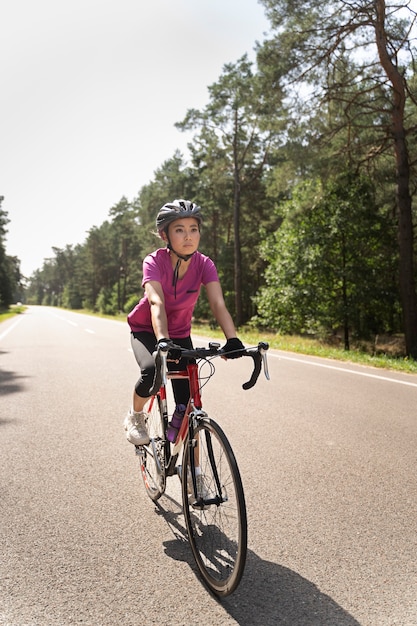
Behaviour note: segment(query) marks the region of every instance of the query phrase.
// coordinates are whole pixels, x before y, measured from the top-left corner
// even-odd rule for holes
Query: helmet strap
[[[172,285],[174,288],[174,297],[176,300],[176,289],[179,276],[179,272],[180,266],[182,261],[187,261],[193,256],[195,252],[188,255],[181,255],[176,252],[173,248],[169,239],[167,235],[167,248],[174,253],[177,257],[177,261],[174,270]]]

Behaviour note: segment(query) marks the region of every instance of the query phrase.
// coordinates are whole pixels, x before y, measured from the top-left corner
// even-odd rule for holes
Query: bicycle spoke
[[[165,441],[163,437],[163,421],[160,408],[159,398],[155,397],[148,414],[146,425],[151,441],[147,446],[138,446],[137,451],[140,458],[143,482],[148,495],[152,500],[156,500],[164,493],[166,481],[165,472]]]
[[[202,474],[196,482],[201,493],[197,493],[197,499],[187,493],[190,489],[183,485],[184,510],[189,538],[198,567],[207,586],[215,593],[222,596],[230,594],[239,584],[245,564],[247,545],[247,527],[246,512],[242,484],[234,456],[226,437],[218,425],[209,420],[203,420],[196,430],[195,437],[198,441],[198,456]],[[184,467],[190,467],[190,454],[194,450],[188,447],[185,453]]]

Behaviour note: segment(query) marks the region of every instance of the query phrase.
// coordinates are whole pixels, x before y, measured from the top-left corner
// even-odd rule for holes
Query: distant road
[[[417,377],[289,353],[269,351],[270,383],[262,378],[255,388],[245,393],[240,386],[250,376],[250,360],[216,361],[216,375],[202,391],[206,410],[223,425],[237,457],[244,484],[249,520],[249,553],[244,577],[236,593],[220,603],[208,594],[197,575],[186,538],[177,477],[172,479],[158,507],[145,496],[133,447],[126,441],[122,425],[138,370],[132,354],[127,324],[45,307],[31,307],[23,314],[0,324],[0,626],[106,626],[238,624],[248,626],[417,626]]]

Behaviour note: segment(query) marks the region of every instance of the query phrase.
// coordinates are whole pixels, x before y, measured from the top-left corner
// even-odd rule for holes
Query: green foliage
[[[117,284],[110,288],[102,288],[99,293],[94,309],[95,310],[102,314],[109,315],[116,315],[120,310],[118,307],[119,299],[118,288]]]
[[[394,4],[386,0],[347,2],[342,5],[338,0],[295,2],[291,0],[262,0],[272,24],[273,35],[259,50],[260,67],[274,67],[276,72],[269,72],[279,84],[286,83],[289,102],[297,103],[299,90],[307,87],[314,96],[314,104],[308,116],[311,122],[322,119],[321,128],[313,124],[316,133],[309,134],[306,144],[310,148],[313,138],[320,149],[325,148],[324,159],[317,159],[322,177],[325,165],[333,176],[340,172],[340,163],[348,162],[350,170],[367,168],[367,173],[382,158],[389,156],[393,173],[392,189],[385,179],[383,193],[395,191],[392,201],[397,214],[398,259],[400,296],[407,354],[417,358],[417,303],[416,254],[414,238],[415,216],[412,205],[412,196],[415,192],[412,174],[416,160],[410,153],[410,138],[414,133],[409,114],[410,103],[414,109],[417,102],[410,87],[415,71],[415,44],[416,12],[408,2]]]
[[[137,304],[140,298],[140,296],[134,295],[129,298],[125,304],[124,308],[124,312],[127,314],[130,313]]]
[[[77,310],[82,308],[82,300],[80,295],[76,286],[71,279],[63,288],[62,295],[61,306],[70,309]]]
[[[319,333],[353,328],[357,334],[364,336],[393,330],[392,324],[396,314],[397,289],[393,264],[393,225],[390,219],[380,214],[374,202],[374,190],[370,180],[348,172],[324,185],[317,180],[301,184],[294,190],[293,197],[281,206],[282,227],[267,238],[262,248],[262,255],[267,262],[266,283],[257,296],[258,313],[257,320],[263,325],[287,333]]]
[[[4,197],[0,195],[0,308],[7,308],[14,302],[23,300],[23,292],[22,277],[20,271],[20,263],[18,258],[7,255],[6,250],[6,243],[7,225],[9,221],[7,212],[1,208]]]

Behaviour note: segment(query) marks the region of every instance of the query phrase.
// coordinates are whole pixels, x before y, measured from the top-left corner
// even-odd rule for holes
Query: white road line
[[[50,314],[58,319],[62,321],[64,321],[69,324],[76,327],[79,325],[73,321],[61,316],[51,312]]]
[[[23,318],[18,318],[11,326],[0,335],[0,341],[10,332],[16,327],[21,320]]]
[[[315,366],[351,374],[381,380],[413,387],[417,387],[417,382],[412,382],[384,376],[376,374],[372,374],[365,372],[354,370],[333,365],[315,362],[294,357],[284,356],[280,354],[273,354],[268,351],[268,357],[270,357],[297,362],[302,364]]]

